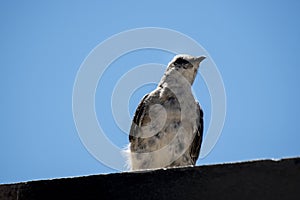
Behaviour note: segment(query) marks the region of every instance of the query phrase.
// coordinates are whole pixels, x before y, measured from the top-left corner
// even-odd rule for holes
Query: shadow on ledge
[[[151,199],[178,199],[182,200],[189,199],[267,199],[300,199],[300,158],[293,158],[276,161],[266,160],[205,166],[167,169],[148,171],[89,176],[84,177],[36,181],[23,183],[0,185],[0,199],[26,200],[45,199],[129,199],[133,200],[140,199],[146,200]]]

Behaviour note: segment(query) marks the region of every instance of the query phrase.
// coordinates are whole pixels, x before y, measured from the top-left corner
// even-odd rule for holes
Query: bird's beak
[[[206,57],[207,56],[200,56],[196,58],[196,62],[200,64],[200,62],[204,60]]]
[[[205,56],[198,56],[200,57],[196,57],[194,61],[194,66],[198,67],[196,68],[198,69],[200,65],[200,61],[201,62],[207,57]]]

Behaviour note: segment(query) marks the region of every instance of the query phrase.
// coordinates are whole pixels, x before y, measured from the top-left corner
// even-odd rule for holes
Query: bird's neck
[[[194,77],[186,77],[177,71],[175,70],[171,70],[173,71],[166,71],[159,84],[160,87],[178,88],[183,88],[187,90],[191,90],[191,86],[194,80]]]

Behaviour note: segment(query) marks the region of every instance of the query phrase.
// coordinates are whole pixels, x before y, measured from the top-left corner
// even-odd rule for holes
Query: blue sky
[[[92,49],[110,36],[129,29],[144,27],[159,27],[173,29],[191,37],[203,46],[214,60],[222,76],[227,96],[227,115],[222,135],[214,148],[208,156],[197,162],[198,165],[249,160],[256,159],[300,156],[300,129],[299,125],[300,101],[299,87],[300,83],[300,46],[300,5],[299,1],[213,1],[158,1],[144,2],[132,1],[122,2],[112,1],[104,3],[97,1],[49,1],[45,3],[38,1],[15,2],[11,1],[1,2],[0,11],[0,88],[1,92],[0,105],[0,183],[6,183],[51,178],[75,176],[116,172],[100,163],[85,149],[77,133],[72,114],[72,95],[75,78],[81,64]],[[125,56],[119,60],[107,75],[107,80],[115,81],[115,74],[122,75],[118,69],[118,64],[130,68],[145,62],[155,62],[166,64],[173,56],[165,52],[153,51],[141,51]],[[97,115],[108,131],[115,133],[110,138],[117,145],[121,147],[127,143],[127,137],[115,126],[109,109],[101,104],[96,104]],[[129,109],[132,115],[140,99],[144,94],[153,89],[154,85],[149,85],[140,89],[132,96]],[[205,96],[201,98],[201,91],[207,91],[203,85],[196,94],[207,114],[205,119],[207,123],[210,115],[209,97]],[[96,102],[101,101],[101,83],[96,92]],[[105,98],[109,97],[110,89],[106,88]]]

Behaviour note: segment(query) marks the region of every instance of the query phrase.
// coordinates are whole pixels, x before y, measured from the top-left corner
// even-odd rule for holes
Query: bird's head
[[[179,54],[174,57],[168,65],[166,72],[166,73],[170,73],[175,70],[185,77],[190,83],[191,84],[193,83],[195,78],[201,61],[202,61],[207,57],[203,56],[199,56],[199,57],[183,54]]]

